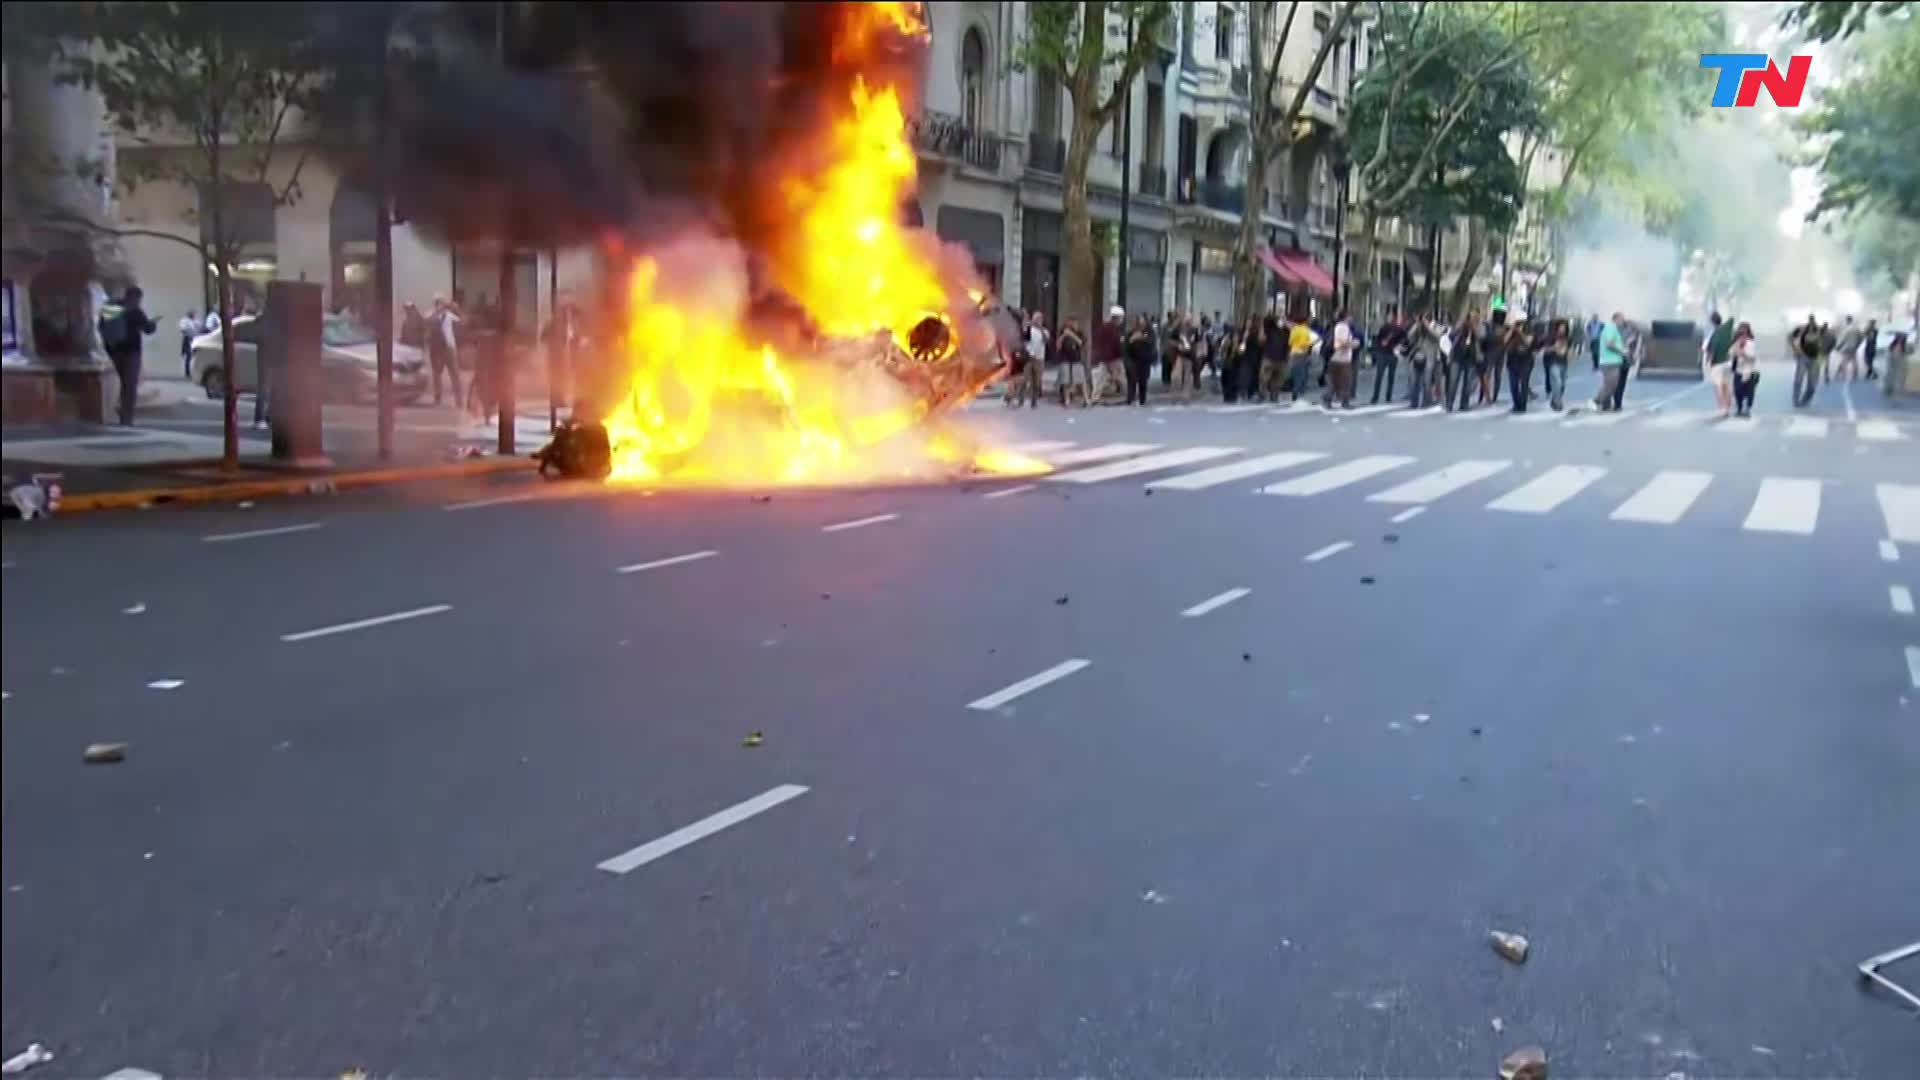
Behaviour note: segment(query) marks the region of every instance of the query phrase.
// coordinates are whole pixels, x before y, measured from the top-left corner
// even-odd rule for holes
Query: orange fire
[[[936,245],[898,222],[899,207],[914,188],[917,167],[899,87],[856,73],[843,109],[821,135],[823,159],[770,178],[770,192],[790,227],[763,252],[771,278],[833,343],[819,355],[787,356],[745,333],[745,273],[738,253],[719,240],[693,238],[636,260],[630,277],[621,358],[627,366],[627,395],[605,422],[614,447],[614,479],[730,484],[846,482],[936,474],[964,467],[1001,474],[1045,472],[1046,464],[1008,451],[985,449],[935,416],[932,394],[876,364],[858,362],[894,347],[909,355],[909,331],[932,317],[960,337],[950,313],[975,312],[981,286],[939,265]],[[852,3],[847,8],[833,56],[857,71],[878,68],[863,62],[890,40],[925,37],[917,3]],[[942,363],[948,358],[922,356],[921,363]]]

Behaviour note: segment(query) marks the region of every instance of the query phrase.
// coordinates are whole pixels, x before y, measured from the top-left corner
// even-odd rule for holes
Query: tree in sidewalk
[[[1825,93],[1802,129],[1814,139],[1823,190],[1812,217],[1877,208],[1904,219],[1920,220],[1920,126],[1914,122],[1920,115],[1920,28],[1920,16],[1887,19],[1855,75]]]
[[[229,4],[102,2],[29,5],[19,28],[52,58],[57,78],[97,90],[110,122],[118,131],[142,140],[177,135],[182,146],[143,147],[116,157],[117,180],[125,188],[171,183],[198,193],[201,219],[198,238],[149,228],[114,226],[68,217],[50,208],[27,208],[22,212],[47,224],[84,228],[118,237],[141,236],[180,244],[193,252],[198,266],[211,267],[215,276],[225,382],[223,466],[237,468],[238,442],[232,309],[234,264],[241,254],[233,194],[239,185],[261,185],[278,206],[297,198],[305,147],[289,145],[289,122],[325,77],[306,47],[303,28],[312,11],[307,4],[263,2],[239,10]],[[84,167],[84,163],[58,163],[62,167]]]
[[[1062,314],[1094,313],[1100,289],[1095,277],[1094,241],[1087,189],[1088,169],[1101,132],[1114,122],[1134,82],[1174,19],[1174,6],[1164,0],[1079,0],[1036,0],[1027,4],[1027,27],[1017,49],[1021,67],[1056,80],[1065,90],[1071,107],[1070,130],[1063,171],[1063,223],[1066,264],[1062,273]]]
[[[1282,78],[1287,50],[1304,5],[1296,0],[1283,5],[1269,0],[1256,0],[1247,7],[1247,37],[1250,66],[1249,153],[1246,185],[1236,255],[1235,311],[1241,319],[1257,318],[1264,309],[1264,269],[1254,256],[1265,245],[1261,221],[1266,201],[1266,186],[1271,165],[1290,148],[1296,124],[1332,50],[1343,43],[1360,3],[1356,0],[1337,4],[1299,83],[1289,94]]]
[[[1827,42],[1851,36],[1863,30],[1874,17],[1898,15],[1913,11],[1915,6],[1912,0],[1803,0],[1784,13],[1781,22],[1783,26],[1800,30],[1813,40]]]
[[[1445,227],[1462,214],[1470,218],[1470,249],[1452,304],[1457,309],[1485,251],[1487,227],[1508,228],[1524,203],[1525,190],[1508,142],[1538,128],[1542,122],[1539,99],[1524,49],[1529,35],[1537,30],[1509,33],[1473,5],[1383,7],[1376,58],[1356,87],[1348,128],[1363,228],[1357,263],[1372,267],[1378,219],[1389,215],[1428,224]],[[1360,309],[1366,311],[1372,283],[1368,274],[1360,294]]]

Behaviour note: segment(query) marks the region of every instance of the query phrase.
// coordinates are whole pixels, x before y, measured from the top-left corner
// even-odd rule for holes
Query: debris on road
[[[1426,713],[1417,713],[1412,716],[1416,724],[1424,725],[1430,722],[1431,716]]]
[[[756,730],[751,732],[743,739],[742,746],[749,748],[760,747],[764,741],[764,734],[760,731]]]
[[[1536,1046],[1526,1046],[1511,1053],[1502,1060],[1499,1075],[1502,1080],[1548,1080],[1548,1058],[1543,1048]]]
[[[1252,656],[1250,652],[1243,652],[1242,657],[1243,662],[1251,662]]]
[[[1151,904],[1163,904],[1167,898],[1153,889],[1148,889],[1141,896],[1142,901]]]
[[[1523,935],[1495,930],[1490,933],[1490,943],[1494,951],[1510,962],[1517,965],[1524,964],[1528,958],[1530,947],[1528,939]]]
[[[1504,1020],[1500,1017],[1496,1016],[1490,1019],[1490,1026],[1493,1032],[1497,1034],[1503,1032],[1505,1025]]]
[[[147,606],[142,602],[138,602],[134,604],[122,609],[122,613],[128,615],[137,615],[145,613]]]
[[[1383,542],[1390,544],[1394,544],[1398,543],[1400,538],[1397,533],[1389,533],[1382,536]]]
[[[0,1075],[15,1075],[23,1073],[36,1066],[53,1060],[54,1055],[39,1043],[32,1043],[24,1050],[0,1063]]]
[[[1371,585],[1375,584],[1375,578],[1371,576],[1364,576],[1360,578],[1360,583],[1364,585]]]
[[[237,504],[238,509],[247,510],[254,508],[255,504],[252,500],[245,501],[242,501]]]
[[[1477,737],[1482,736],[1482,728],[1478,726],[1470,727],[1470,735]]]
[[[184,685],[184,680],[167,678],[152,680],[146,685],[150,689],[165,691],[177,689]]]
[[[90,764],[117,763],[124,761],[130,744],[122,742],[88,744],[83,753],[83,762]]]
[[[1068,604],[1071,596],[1063,594],[1055,599],[1055,604],[1059,606],[1064,606]]]
[[[764,494],[755,496],[752,500],[756,503],[770,503],[773,498],[772,494]]]

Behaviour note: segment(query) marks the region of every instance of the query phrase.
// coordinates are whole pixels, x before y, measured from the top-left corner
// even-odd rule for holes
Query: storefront
[[[992,293],[999,294],[1004,280],[1005,246],[1005,223],[1001,214],[955,206],[942,206],[937,210],[936,233],[943,241],[965,247],[972,256],[976,271]]]
[[[1042,313],[1050,326],[1059,326],[1059,282],[1062,266],[1062,216],[1057,213],[1029,208],[1023,214],[1020,292],[1019,307],[1025,311]]]
[[[1165,306],[1165,281],[1168,245],[1166,233],[1137,228],[1129,229],[1129,242],[1125,305],[1129,315],[1144,313],[1157,317],[1163,313]]]
[[[1193,264],[1193,311],[1210,317],[1216,312],[1230,318],[1233,311],[1234,279],[1234,267],[1233,254],[1229,249],[1211,246],[1201,241],[1194,241]]]

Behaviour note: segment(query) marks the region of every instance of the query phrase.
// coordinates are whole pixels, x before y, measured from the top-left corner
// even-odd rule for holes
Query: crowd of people
[[[1050,373],[1055,398],[1063,405],[1145,404],[1153,377],[1181,403],[1215,393],[1226,403],[1318,400],[1324,407],[1350,409],[1356,404],[1362,368],[1372,370],[1369,404],[1393,403],[1405,367],[1405,404],[1416,409],[1436,406],[1452,411],[1499,404],[1504,386],[1513,412],[1524,412],[1538,399],[1555,411],[1564,409],[1568,367],[1584,349],[1604,380],[1595,408],[1620,409],[1631,365],[1640,357],[1640,333],[1619,312],[1606,321],[1595,316],[1583,330],[1566,319],[1512,319],[1501,309],[1484,319],[1472,312],[1455,321],[1426,313],[1388,318],[1370,333],[1343,310],[1327,322],[1302,314],[1235,325],[1219,317],[1175,311],[1157,319],[1114,306],[1089,336],[1071,316],[1056,333],[1039,312],[1019,315],[1023,335],[1010,360],[1012,374],[1006,404],[1036,407],[1047,394]]]

